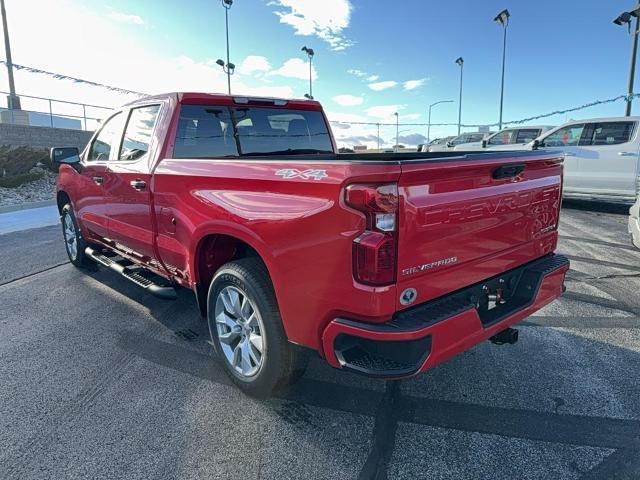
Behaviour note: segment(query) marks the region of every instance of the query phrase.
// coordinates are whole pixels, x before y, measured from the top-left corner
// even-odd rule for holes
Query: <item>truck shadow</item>
[[[414,457],[411,462],[400,467],[394,457],[399,429],[416,428],[424,434],[412,440],[424,451],[430,445],[429,434],[438,429],[454,432],[445,442],[456,442],[459,435],[475,434],[494,435],[514,443],[514,451],[524,447],[521,442],[540,442],[614,450],[608,457],[594,457],[591,463],[579,462],[571,467],[586,478],[603,478],[616,474],[640,473],[639,453],[640,449],[640,386],[633,379],[640,367],[640,353],[598,339],[597,331],[607,326],[604,318],[600,329],[566,331],[537,326],[533,323],[523,329],[520,342],[515,346],[498,347],[485,343],[419,377],[401,382],[388,382],[363,378],[331,369],[318,358],[312,359],[309,371],[300,381],[270,400],[253,402],[295,429],[297,443],[300,435],[317,448],[317,435],[323,420],[317,417],[317,409],[370,418],[374,425],[369,442],[370,451],[360,466],[359,478],[407,478],[424,477],[440,454],[437,449],[430,454]],[[206,323],[199,318],[191,291],[182,290],[168,310],[165,302],[145,296],[138,301],[147,307],[154,319],[173,335],[170,339],[123,333],[118,336],[119,348],[151,363],[183,373],[210,383],[231,387],[231,382],[210,351]],[[126,295],[140,296],[140,291],[110,274],[99,280]],[[304,474],[304,465],[291,465],[293,474]],[[612,301],[603,299],[602,308],[613,307]],[[510,460],[525,465],[523,457]],[[598,303],[597,297],[588,298],[590,304]],[[576,293],[572,301],[585,300]],[[556,324],[562,325],[561,315]]]
[[[562,208],[565,208],[573,210],[586,211],[623,215],[628,215],[629,211],[630,205],[603,202],[599,201],[575,200],[571,199],[564,199],[562,203]]]

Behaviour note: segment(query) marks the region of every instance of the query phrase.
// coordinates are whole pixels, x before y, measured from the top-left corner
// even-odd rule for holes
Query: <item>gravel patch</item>
[[[31,202],[50,200],[55,199],[55,187],[57,175],[49,170],[38,166],[33,168],[30,172],[34,173],[43,172],[43,176],[41,179],[21,185],[15,188],[8,188],[0,187],[0,207],[11,206]]]

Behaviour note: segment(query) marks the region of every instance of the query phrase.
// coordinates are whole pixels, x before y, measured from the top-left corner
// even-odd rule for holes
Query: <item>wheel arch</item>
[[[195,246],[191,269],[194,277],[194,288],[200,313],[205,318],[207,314],[207,297],[210,284],[217,270],[224,264],[237,259],[252,257],[257,258],[263,263],[273,285],[273,279],[270,268],[272,262],[260,251],[255,242],[250,241],[242,236],[232,233],[210,232],[201,236]]]
[[[60,214],[61,216],[63,207],[67,204],[71,204],[71,200],[69,195],[63,190],[59,190],[56,195],[56,202],[59,214]]]

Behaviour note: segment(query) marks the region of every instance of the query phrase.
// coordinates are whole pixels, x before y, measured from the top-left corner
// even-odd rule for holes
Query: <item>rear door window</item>
[[[516,137],[513,143],[520,144],[524,144],[528,143],[532,141],[540,135],[541,129],[518,129]]]
[[[509,130],[505,130],[498,133],[489,139],[487,143],[490,145],[505,145],[513,143],[515,131],[511,129]]]
[[[204,158],[238,156],[238,151],[229,110],[225,107],[194,105],[181,105],[174,147],[174,158]]]
[[[580,143],[580,145],[590,145],[594,146],[613,145],[626,143],[630,141],[634,130],[635,122],[629,121],[622,121],[618,122],[609,122],[595,123],[586,137]]]

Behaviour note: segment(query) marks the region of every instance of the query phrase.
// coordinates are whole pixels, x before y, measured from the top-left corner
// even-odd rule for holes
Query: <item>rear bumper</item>
[[[371,376],[390,378],[410,376],[426,370],[478,344],[526,317],[560,296],[564,290],[564,276],[569,267],[569,259],[560,255],[550,255],[535,261],[437,299],[397,313],[390,322],[379,324],[370,324],[337,317],[325,329],[321,338],[326,361],[333,367],[346,369]],[[489,303],[487,295],[497,291],[505,301],[494,306],[495,302]]]

